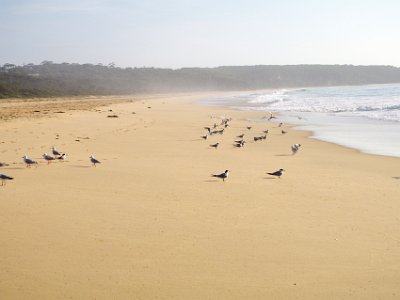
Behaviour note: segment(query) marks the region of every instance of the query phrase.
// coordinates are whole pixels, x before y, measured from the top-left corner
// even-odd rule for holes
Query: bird
[[[267,172],[266,174],[274,176],[277,176],[279,179],[285,172],[285,170],[283,169],[279,169],[278,171],[272,172],[271,173]]]
[[[46,153],[45,152],[42,156],[48,163],[49,164],[50,162],[55,160],[55,157],[51,156]]]
[[[216,150],[219,146],[219,143],[218,142],[215,144],[210,145],[210,147],[214,147]]]
[[[59,160],[66,160],[67,157],[65,153],[64,153],[58,157],[56,158]]]
[[[100,164],[101,162],[98,160],[92,155],[88,158],[90,158],[90,160],[94,167],[96,167],[96,164]]]
[[[229,175],[229,172],[231,171],[228,170],[224,170],[226,171],[220,174],[211,174],[212,178],[213,177],[221,178],[224,182],[225,180]]]
[[[245,134],[241,134],[236,137],[240,138],[243,139],[243,138]]]
[[[245,127],[249,130],[251,130],[253,128],[250,126]]]
[[[10,165],[4,162],[0,162],[0,167],[5,167]]]
[[[62,155],[61,154],[53,145],[52,150],[53,155],[58,156]]]
[[[31,159],[26,155],[25,155],[22,157],[24,161],[24,163],[27,165],[25,166],[30,168],[32,164],[33,165],[36,164],[37,166],[38,162]]]
[[[233,145],[239,148],[244,147],[244,146],[246,142],[243,140],[239,141],[235,141],[236,144]]]
[[[6,185],[6,181],[9,180],[13,180],[13,177],[8,176],[4,174],[0,174],[1,186]]]
[[[204,135],[206,136],[201,136],[202,139],[207,140],[208,139],[208,135]]]
[[[263,131],[263,133],[268,134],[269,132],[268,128],[267,130]]]
[[[291,146],[292,154],[293,155],[295,155],[300,148],[301,146],[301,144],[295,144]]]
[[[281,131],[282,134],[286,134],[288,132],[284,130],[281,130]]]
[[[212,132],[210,127],[205,127],[203,128],[207,130],[209,135],[212,135]]]
[[[282,121],[281,123],[279,123],[278,127],[282,127],[283,125]]]

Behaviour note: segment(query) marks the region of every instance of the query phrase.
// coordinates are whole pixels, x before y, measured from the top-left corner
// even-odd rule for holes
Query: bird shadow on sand
[[[27,168],[25,167],[8,167],[4,168],[4,170],[21,170]]]
[[[208,180],[204,180],[204,182],[219,182],[222,180],[218,180],[214,179],[216,180],[210,179]]]
[[[395,176],[391,178],[394,178],[392,179],[400,180],[400,176]]]
[[[270,177],[263,177],[263,179],[270,180],[275,180],[278,178]]]
[[[291,154],[277,154],[274,156],[294,156]]]

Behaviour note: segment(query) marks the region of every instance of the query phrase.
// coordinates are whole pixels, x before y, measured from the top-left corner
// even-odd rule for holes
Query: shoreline
[[[392,157],[400,157],[400,123],[393,121],[369,118],[363,115],[339,114],[323,112],[293,111],[286,111],[274,110],[274,107],[268,107],[268,102],[263,106],[254,101],[253,95],[270,96],[278,94],[288,89],[280,89],[263,92],[256,91],[252,93],[231,95],[226,97],[215,97],[212,99],[206,99],[202,101],[201,105],[218,106],[245,111],[265,112],[267,114],[273,111],[278,118],[275,121],[291,124],[297,129],[311,132],[311,138],[326,142],[333,143],[345,147],[357,150],[361,153]],[[387,86],[397,87],[399,85],[384,85]],[[266,120],[259,119],[260,122],[266,122]],[[369,85],[366,87],[373,87],[377,85]],[[327,89],[332,87],[322,87],[323,89]],[[321,89],[319,86],[317,90]]]
[[[1,137],[0,160],[11,164],[0,171],[15,178],[0,189],[0,264],[0,292],[6,299],[111,299],[270,299],[396,299],[400,292],[399,217],[400,159],[358,153],[354,150],[309,138],[307,132],[284,127],[289,133],[282,135],[276,123],[264,123],[246,120],[263,116],[261,112],[245,112],[219,107],[203,107],[195,102],[206,94],[162,96],[102,107],[97,111],[76,111],[53,118],[9,120],[0,127]],[[204,127],[220,121],[222,117],[231,117],[232,121],[223,135],[212,135],[206,142],[200,137],[205,134]],[[38,157],[52,146],[68,153],[68,161],[48,164]],[[37,168],[25,168],[20,158],[24,153],[40,160]],[[241,132],[249,143],[243,148],[236,148],[231,144]],[[271,129],[267,141],[253,142],[251,137],[259,135],[266,129]],[[227,169],[233,171],[225,182],[211,176]],[[280,179],[265,175],[280,168],[288,170]],[[291,155],[290,144],[301,143],[302,147],[296,155]],[[93,155],[102,162],[95,168],[90,166],[89,155]],[[118,118],[107,118],[110,108]],[[221,144],[217,150],[208,146],[217,142]]]

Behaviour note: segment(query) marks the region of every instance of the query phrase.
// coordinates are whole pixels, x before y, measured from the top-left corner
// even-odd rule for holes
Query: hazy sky
[[[211,67],[223,65],[286,64],[309,64],[400,65],[400,1],[395,0],[211,0],[5,0],[0,0],[0,65],[7,62],[17,64],[50,60],[55,62],[104,63],[115,62],[117,66],[146,66],[178,68],[183,67]]]

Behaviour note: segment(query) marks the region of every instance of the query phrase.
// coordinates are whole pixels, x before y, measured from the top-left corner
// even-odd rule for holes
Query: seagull
[[[220,174],[214,175],[216,174],[211,174],[212,178],[213,177],[221,178],[224,182],[225,180],[228,176],[230,171],[228,170],[224,170],[226,171]]]
[[[58,156],[62,155],[61,154],[53,145],[52,150],[53,155]]]
[[[48,162],[48,164],[52,161],[56,159],[54,157],[49,155],[46,153],[45,153],[42,155],[44,159]]]
[[[268,134],[269,132],[268,128],[267,130],[263,131],[263,133]]]
[[[60,156],[56,158],[59,160],[66,160],[67,157],[65,153],[64,153]]]
[[[96,164],[98,164],[102,163],[93,156],[88,157],[90,158],[90,160],[94,167],[96,167]]]
[[[216,150],[219,146],[219,143],[214,144],[210,145],[210,147],[214,147]]]
[[[246,142],[243,140],[239,141],[234,141],[237,143],[233,145],[239,148],[244,147],[244,146]]]
[[[285,170],[283,169],[278,169],[280,170],[270,173],[266,173],[266,174],[279,177],[279,178],[284,174]]]
[[[6,180],[13,180],[13,177],[10,177],[4,174],[0,174],[1,186],[6,185]]]
[[[25,163],[27,167],[31,167],[31,165],[36,164],[37,166],[38,162],[31,159],[26,155],[25,155],[21,158],[23,158],[24,162]]]
[[[5,167],[10,165],[4,162],[0,162],[0,167]]]
[[[301,144],[295,144],[291,146],[292,154],[295,155],[300,148],[301,146]]]

